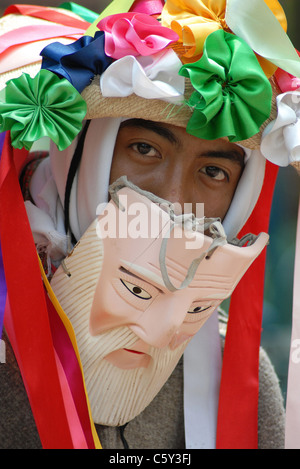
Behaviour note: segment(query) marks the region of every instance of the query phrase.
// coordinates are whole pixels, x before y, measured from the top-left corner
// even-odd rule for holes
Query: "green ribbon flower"
[[[66,79],[62,79],[48,70],[41,70],[33,79],[25,73],[18,78],[10,80],[2,93],[6,96],[3,103],[0,98],[0,132],[10,130],[12,146],[19,149],[24,148],[30,150],[32,143],[45,136],[49,137],[57,146],[60,151],[68,147],[82,128],[82,122],[86,114],[86,103],[78,92]]]
[[[200,138],[211,140],[227,136],[233,142],[247,139],[259,132],[259,128],[269,116],[271,111],[272,89],[270,82],[264,73],[254,53],[243,39],[219,29],[207,37],[201,59],[194,63],[183,65],[178,74],[189,78],[195,90],[192,94],[187,104],[193,108],[193,114],[187,125],[187,132]]]

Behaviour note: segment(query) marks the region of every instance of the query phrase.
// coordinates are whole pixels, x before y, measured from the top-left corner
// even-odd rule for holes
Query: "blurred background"
[[[292,305],[295,243],[300,180],[293,168],[283,168],[279,170],[272,210],[270,226],[270,243],[267,253],[267,260],[265,290],[265,298],[263,319],[262,344],[267,351],[273,363],[279,377],[284,397],[286,397],[287,377],[292,314]],[[296,48],[300,51],[300,32],[297,20],[300,16],[300,0],[280,0],[286,13],[288,21],[288,34]],[[98,13],[99,13],[109,4],[111,0],[83,0],[76,2]],[[35,0],[23,1],[18,0],[14,3],[23,4],[28,4],[58,7],[64,0],[48,0],[44,2]],[[0,16],[4,12],[6,7],[15,2],[8,0],[0,0]]]

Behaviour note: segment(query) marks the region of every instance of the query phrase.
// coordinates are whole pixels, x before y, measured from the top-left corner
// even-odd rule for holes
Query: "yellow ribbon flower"
[[[162,13],[161,18],[162,25],[173,29],[178,35],[185,49],[182,59],[183,62],[193,62],[199,59],[203,51],[204,43],[208,35],[220,29],[230,32],[225,20],[226,6],[226,0],[166,0]],[[283,9],[277,0],[264,0],[278,20],[285,31],[287,28],[286,18]],[[261,64],[267,76],[272,75],[276,68],[262,59]]]

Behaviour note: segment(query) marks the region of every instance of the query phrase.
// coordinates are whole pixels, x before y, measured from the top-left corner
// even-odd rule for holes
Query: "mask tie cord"
[[[209,259],[213,254],[213,253],[218,247],[227,244],[227,238],[223,227],[221,223],[216,219],[208,219],[204,225],[204,230],[209,229],[212,234],[213,240],[209,248],[198,257],[193,260],[188,269],[187,274],[183,282],[179,287],[175,287],[171,281],[168,274],[166,264],[166,255],[167,245],[170,233],[172,232],[175,226],[175,223],[173,223],[170,229],[168,234],[163,238],[161,247],[160,251],[159,260],[162,277],[166,287],[170,291],[172,292],[186,288],[192,281],[196,273],[198,267],[202,260],[205,258]],[[182,216],[182,220],[183,224],[185,223],[184,216]],[[197,223],[196,218],[193,222]]]

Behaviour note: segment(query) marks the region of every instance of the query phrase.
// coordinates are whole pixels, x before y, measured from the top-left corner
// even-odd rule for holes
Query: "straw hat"
[[[136,95],[134,93],[127,97],[119,98],[108,98],[103,96],[99,85],[100,77],[96,76],[91,84],[82,91],[82,96],[87,104],[87,113],[86,118],[90,119],[106,117],[113,117],[138,118],[157,121],[177,126],[186,128],[193,112],[192,108],[188,106],[176,105],[171,106],[163,100],[155,99],[149,100]],[[269,118],[262,124],[258,133],[248,139],[238,142],[242,145],[250,149],[259,149],[263,131],[270,122],[276,118],[277,112],[276,97],[281,93],[273,77],[270,80],[273,93],[271,111]],[[185,79],[185,100],[188,100],[194,90],[189,79]]]
[[[129,96],[119,98],[103,96],[99,85],[100,79],[100,75],[94,77],[93,82],[82,91],[82,96],[86,102],[87,106],[87,110],[86,119],[91,119],[103,117],[109,117],[142,118],[167,123],[186,128],[187,124],[193,113],[193,109],[189,106],[181,103],[171,104],[161,99],[146,99],[133,93]],[[13,68],[4,70],[0,66],[0,90],[4,88],[7,82],[11,79],[19,77],[23,73],[28,73],[32,78],[40,71],[42,58],[37,56],[37,51],[41,51],[46,45],[55,40],[67,44],[73,41],[69,38],[65,37],[58,37],[46,41],[44,40],[34,41],[26,45],[26,55],[22,60],[22,64]],[[13,30],[21,30],[22,27],[27,26],[45,25],[51,23],[46,20],[18,14],[9,14],[0,19],[0,36],[1,36]],[[270,81],[272,88],[272,103],[271,112],[269,118],[261,125],[260,130],[257,134],[245,140],[240,141],[241,144],[251,149],[258,149],[260,145],[262,133],[264,129],[277,115],[276,98],[280,92],[275,80],[271,76]],[[184,102],[188,101],[194,89],[189,78],[185,78]],[[182,53],[182,45],[176,42],[168,47],[174,49],[180,59]],[[9,58],[14,52],[9,50],[4,53]],[[75,14],[65,11],[66,14]]]

